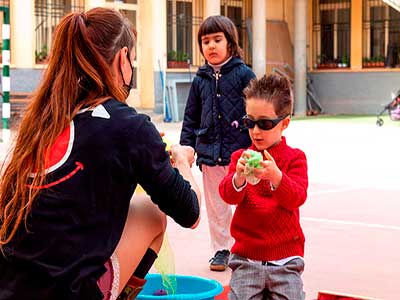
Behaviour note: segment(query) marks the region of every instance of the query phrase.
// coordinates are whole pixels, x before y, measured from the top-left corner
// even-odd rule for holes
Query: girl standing
[[[248,130],[242,126],[241,118],[245,115],[243,90],[255,75],[244,63],[242,59],[242,51],[238,43],[238,34],[235,26],[229,18],[222,16],[210,16],[201,24],[198,34],[198,44],[207,63],[199,68],[192,84],[185,110],[181,134],[180,143],[194,148],[197,154],[197,163],[202,169],[204,190],[212,249],[215,253],[210,262],[210,269],[214,271],[224,271],[227,267],[232,241],[229,230],[232,214],[231,207],[222,201],[218,192],[218,184],[225,175],[232,151],[251,145]]]

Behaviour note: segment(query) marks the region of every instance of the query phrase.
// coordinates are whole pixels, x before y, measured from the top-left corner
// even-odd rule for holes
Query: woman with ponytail
[[[47,69],[40,85],[34,95],[20,126],[12,153],[2,171],[0,184],[0,300],[13,299],[41,300],[46,299],[134,299],[145,282],[144,278],[156,258],[161,246],[166,226],[166,214],[183,227],[195,228],[199,221],[199,190],[190,171],[194,156],[192,148],[178,145],[171,147],[173,165],[158,132],[147,116],[139,114],[125,102],[133,83],[133,67],[136,33],[129,21],[116,10],[104,8],[95,8],[83,13],[71,13],[64,17],[56,28]],[[137,184],[141,185],[149,196],[133,196]]]

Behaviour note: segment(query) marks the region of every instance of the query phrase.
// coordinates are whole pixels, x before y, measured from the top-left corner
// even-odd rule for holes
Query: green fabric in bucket
[[[147,281],[142,291],[137,297],[138,300],[154,299],[173,300],[171,299],[182,300],[212,300],[223,291],[223,287],[219,282],[214,280],[196,276],[182,275],[173,275],[177,281],[177,287],[175,294],[158,296],[154,295],[157,290],[164,289],[161,274],[149,274],[145,277]]]

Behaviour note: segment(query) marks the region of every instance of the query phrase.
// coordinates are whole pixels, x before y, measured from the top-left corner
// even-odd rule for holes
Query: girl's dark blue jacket
[[[233,57],[216,73],[210,65],[206,64],[199,68],[193,81],[188,98],[185,110],[180,140],[180,144],[192,146],[197,151],[197,164],[201,166],[203,164],[210,166],[221,165],[228,165],[230,161],[231,153],[240,148],[246,148],[250,146],[251,142],[248,131],[243,125],[242,118],[245,114],[245,107],[243,90],[255,75],[249,67],[238,57]]]

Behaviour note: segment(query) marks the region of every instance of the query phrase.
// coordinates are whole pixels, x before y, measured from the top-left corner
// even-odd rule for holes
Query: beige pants
[[[209,228],[212,249],[214,254],[216,251],[226,249],[230,250],[233,244],[233,240],[230,234],[230,226],[232,218],[232,208],[222,200],[219,194],[219,184],[228,171],[228,166],[213,166],[213,167],[202,165],[202,169],[204,192]]]

